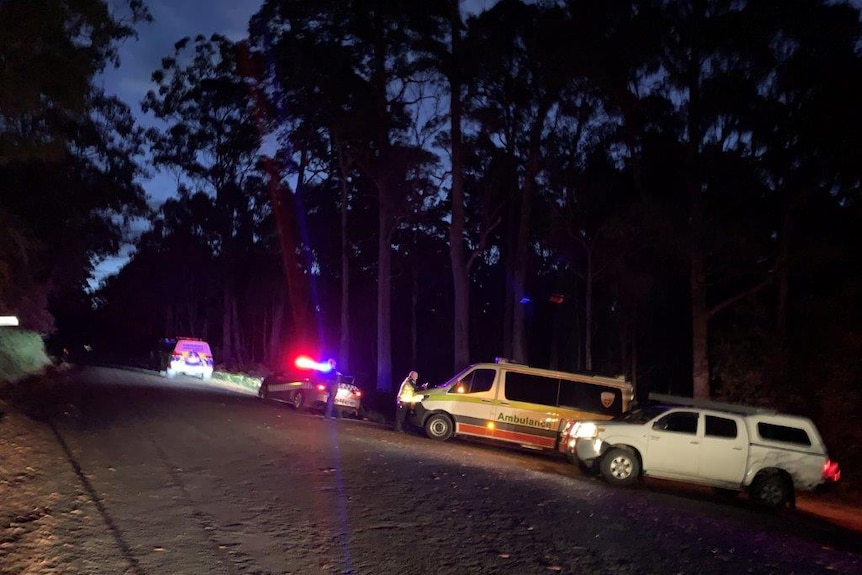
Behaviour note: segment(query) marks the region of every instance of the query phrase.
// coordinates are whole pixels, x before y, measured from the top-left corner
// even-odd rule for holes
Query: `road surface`
[[[331,421],[275,403],[264,403],[247,393],[188,378],[163,379],[152,373],[109,368],[85,368],[22,393],[8,393],[0,429],[0,574],[297,574],[320,573],[371,574],[539,574],[558,573],[607,575],[832,574],[862,574],[861,533],[800,511],[766,514],[752,510],[743,499],[720,502],[707,492],[654,483],[632,490],[613,488],[554,457],[458,441],[438,443],[417,434],[397,434],[384,426],[365,421]]]

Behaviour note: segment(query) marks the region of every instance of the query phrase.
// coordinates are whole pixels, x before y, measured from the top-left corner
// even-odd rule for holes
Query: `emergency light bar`
[[[333,370],[333,364],[331,361],[323,362],[318,362],[305,355],[297,357],[294,363],[297,368],[304,369],[310,369],[324,373],[328,373]]]

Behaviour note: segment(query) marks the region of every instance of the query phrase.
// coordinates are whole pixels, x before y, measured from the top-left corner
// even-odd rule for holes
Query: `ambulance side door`
[[[454,417],[456,424],[456,433],[484,437],[492,437],[493,429],[488,424],[493,421],[496,409],[498,384],[498,370],[491,368],[476,368],[463,376],[448,392],[451,400],[451,413]]]

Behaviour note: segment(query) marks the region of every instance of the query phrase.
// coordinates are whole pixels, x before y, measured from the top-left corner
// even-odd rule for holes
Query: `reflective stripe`
[[[551,449],[556,445],[557,432],[536,428],[506,424],[494,424],[493,428],[488,427],[489,420],[481,420],[473,418],[456,417],[456,434],[470,435],[510,442],[533,445]]]
[[[283,383],[279,384],[270,384],[267,386],[269,392],[273,392],[286,391],[292,389],[297,389],[302,387],[302,383]]]

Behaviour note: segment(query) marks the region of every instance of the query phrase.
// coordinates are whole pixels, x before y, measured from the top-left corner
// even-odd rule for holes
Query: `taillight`
[[[824,480],[836,482],[840,479],[840,475],[841,475],[838,463],[827,459],[823,465],[822,472],[822,476]]]
[[[360,397],[362,394],[363,393],[359,390],[353,390],[353,395],[357,396],[355,397]]]
[[[316,386],[317,390],[321,391],[325,391],[326,390],[326,386],[323,384],[317,384]]]
[[[182,360],[183,356],[182,355],[177,353],[173,353],[171,356],[171,361],[178,361]]]

